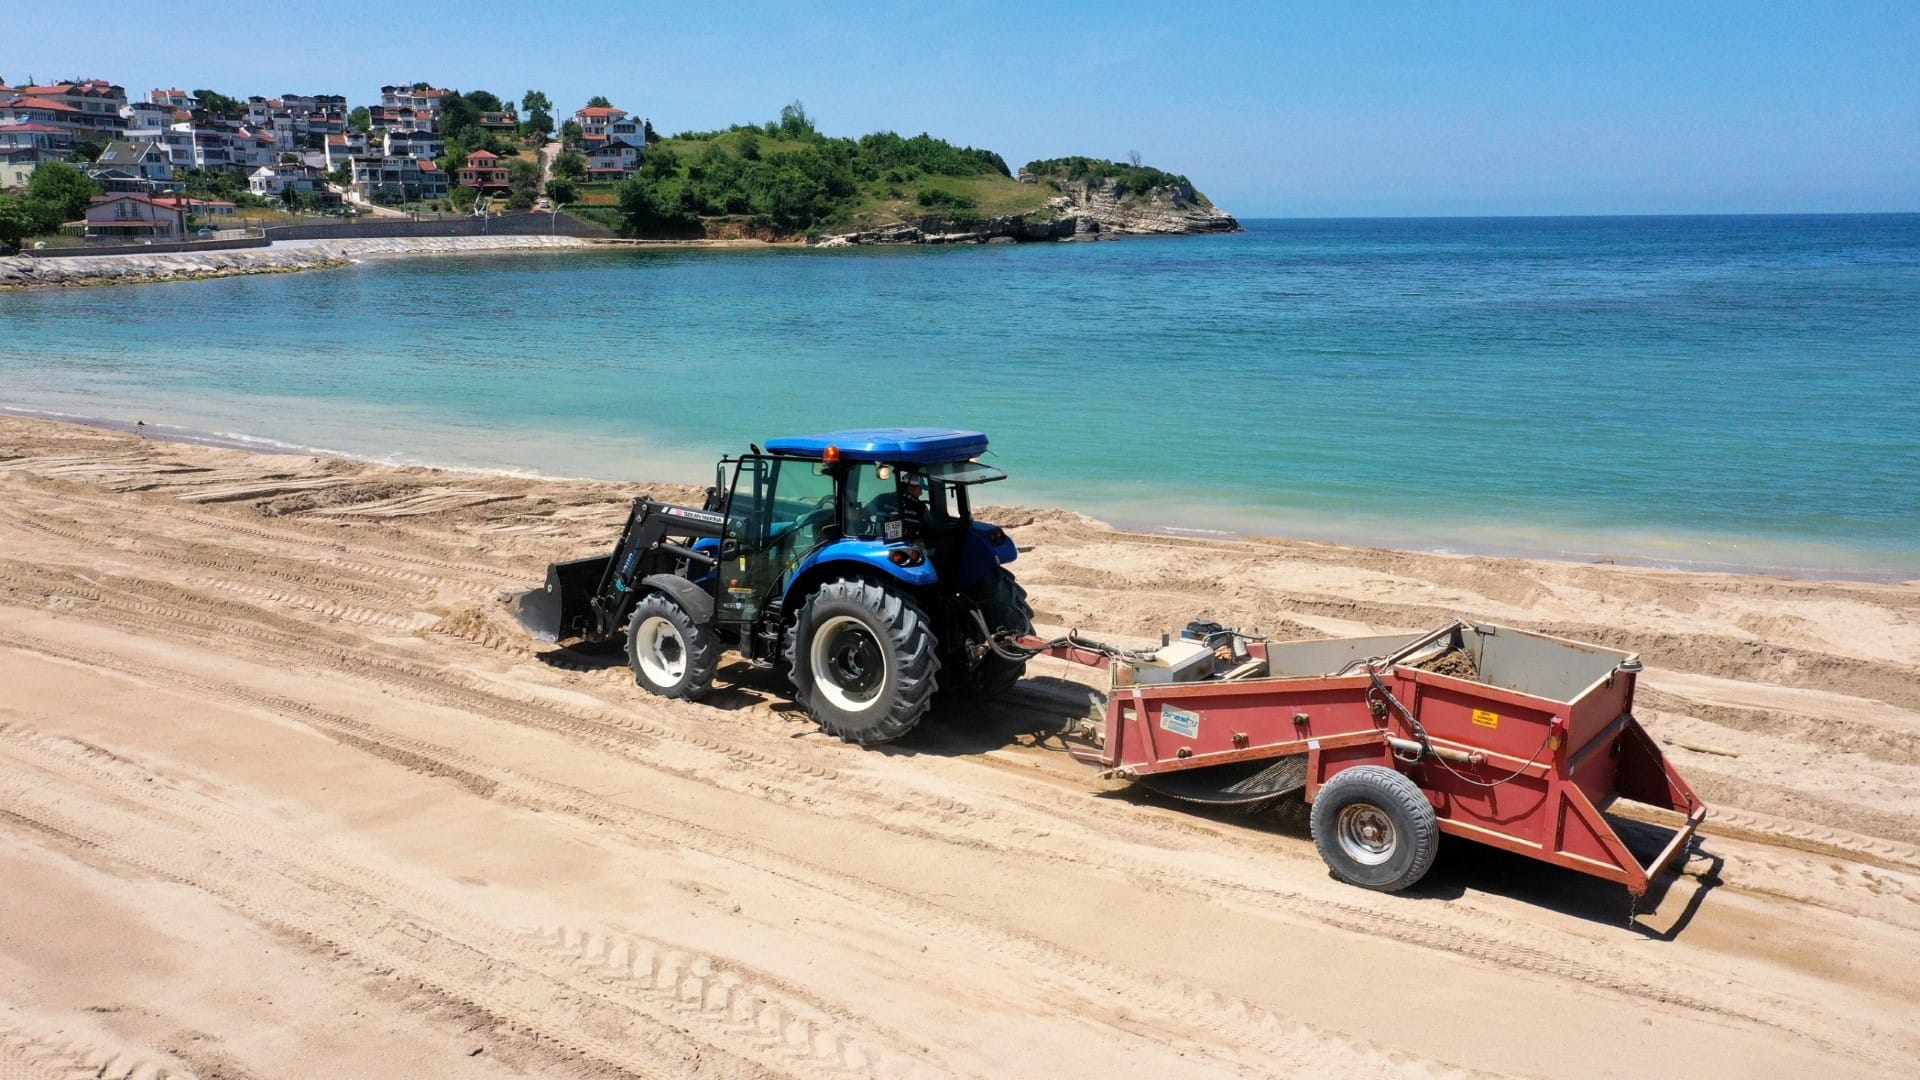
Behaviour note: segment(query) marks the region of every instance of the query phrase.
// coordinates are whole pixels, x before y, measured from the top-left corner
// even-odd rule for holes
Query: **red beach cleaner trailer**
[[[1466,838],[1625,885],[1637,905],[1654,879],[1686,851],[1708,811],[1632,713],[1638,655],[1498,625],[1455,622],[1426,634],[1275,643],[1209,623],[1196,623],[1160,649],[1126,651],[1079,639],[1001,639],[995,647],[1034,656],[1042,652],[1111,671],[1103,728],[1074,757],[1101,768],[1101,777],[1131,780],[1170,796],[1204,803],[1258,806],[1304,790],[1315,844],[1336,877],[1362,887],[1393,892],[1416,884],[1432,865],[1440,833]],[[1604,812],[1620,798],[1679,813],[1685,822],[1653,861],[1642,866],[1609,824]]]

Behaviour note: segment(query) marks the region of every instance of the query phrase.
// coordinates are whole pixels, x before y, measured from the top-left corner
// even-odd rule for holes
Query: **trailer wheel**
[[[936,674],[940,666],[928,616],[913,599],[880,585],[859,579],[840,579],[823,584],[801,607],[786,653],[797,700],[826,732],[852,743],[870,745],[894,741],[909,732],[927,711],[937,685]]]
[[[1405,775],[1383,766],[1356,766],[1337,773],[1321,787],[1311,806],[1310,826],[1315,845],[1336,878],[1361,887],[1394,893],[1414,885],[1429,871],[1437,851],[1439,834],[1434,807],[1421,790]]]
[[[1006,569],[997,567],[972,588],[972,597],[990,630],[1029,634],[1033,633],[1033,613],[1025,590]],[[990,651],[975,667],[960,678],[943,681],[943,688],[954,693],[982,697],[996,696],[1012,688],[1025,674],[1027,662],[1008,659]],[[975,641],[977,626],[969,625],[960,645],[964,648],[983,643]]]
[[[693,701],[709,691],[721,651],[719,640],[710,628],[696,623],[678,602],[658,592],[643,596],[632,613],[628,631],[628,659],[638,684],[654,695]]]

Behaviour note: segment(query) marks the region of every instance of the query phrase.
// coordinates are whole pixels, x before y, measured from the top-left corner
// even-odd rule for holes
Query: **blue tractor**
[[[785,671],[800,703],[826,732],[862,746],[892,741],[911,731],[941,693],[987,695],[1007,689],[1025,673],[1018,653],[992,647],[997,635],[1032,633],[1032,614],[1024,592],[1005,567],[1017,554],[1003,530],[972,518],[971,490],[1007,474],[979,461],[989,441],[979,432],[926,428],[878,428],[770,440],[750,453],[720,460],[717,481],[700,509],[639,498],[611,554],[551,565],[546,584],[517,598],[519,620],[544,641],[624,644],[638,685],[665,698],[696,699],[709,691],[722,653],[731,648],[756,667]]]

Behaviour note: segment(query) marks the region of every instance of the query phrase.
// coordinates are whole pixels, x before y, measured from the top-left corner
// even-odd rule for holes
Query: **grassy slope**
[[[917,196],[921,189],[935,189],[972,198],[977,205],[972,212],[984,218],[1041,212],[1058,191],[1047,184],[1023,184],[992,171],[964,177],[922,174],[908,180],[890,183],[883,179],[864,184],[858,197],[842,215],[830,224],[834,228],[869,228],[917,219],[938,212],[918,205]],[[739,154],[743,133],[729,132],[712,139],[664,139],[659,146],[670,150],[684,163],[694,162],[716,144],[723,153]],[[760,135],[755,140],[762,160],[805,149],[807,142],[775,139]],[[609,185],[604,205],[614,204]]]

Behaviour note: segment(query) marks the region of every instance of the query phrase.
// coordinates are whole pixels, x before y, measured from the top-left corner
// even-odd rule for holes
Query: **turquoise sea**
[[[1920,215],[1864,216],[1251,221],[1244,235],[1048,245],[834,251],[594,251],[374,260],[347,270],[164,285],[0,294],[0,407],[151,425],[389,460],[579,476],[706,481],[714,457],[770,436],[866,424],[939,424],[985,429],[1013,479],[994,500],[1069,506],[1127,526],[1279,535],[1410,547],[1901,578],[1920,578]]]

